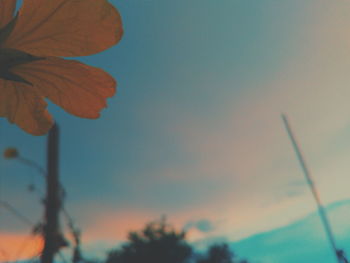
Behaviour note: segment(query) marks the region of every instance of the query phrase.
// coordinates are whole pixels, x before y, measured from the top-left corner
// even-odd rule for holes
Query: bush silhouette
[[[128,238],[128,242],[119,249],[112,250],[108,255],[106,263],[163,263],[186,263],[192,254],[192,249],[185,240],[186,233],[182,231],[177,232],[174,228],[167,224],[165,219],[164,219],[147,224],[145,228],[138,232],[130,232]]]
[[[235,259],[234,258],[234,253],[230,251],[229,247],[227,244],[223,243],[221,244],[215,244],[209,247],[208,250],[206,257],[198,260],[197,263],[247,263],[249,262],[245,260],[239,261]]]

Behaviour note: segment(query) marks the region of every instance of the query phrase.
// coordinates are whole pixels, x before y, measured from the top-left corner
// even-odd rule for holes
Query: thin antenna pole
[[[320,197],[313,181],[309,170],[304,159],[299,146],[294,136],[286,115],[282,114],[282,119],[290,140],[292,144],[298,160],[307,182],[309,186],[317,205],[319,214],[325,230],[326,234],[333,249],[335,255],[337,259],[338,263],[343,263],[348,261],[344,258],[343,251],[337,249],[336,244],[332,230],[325,210],[320,199]]]

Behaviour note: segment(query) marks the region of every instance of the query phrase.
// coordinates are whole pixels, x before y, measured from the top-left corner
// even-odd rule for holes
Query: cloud
[[[155,219],[155,217],[152,213],[138,210],[126,209],[121,209],[123,210],[105,212],[102,214],[96,214],[93,210],[89,211],[93,214],[87,221],[84,226],[83,231],[83,239],[87,242],[101,240],[118,243],[118,242],[125,241],[129,232],[142,229],[145,224]]]
[[[220,190],[210,199],[198,205],[205,206],[208,212],[223,222],[216,230],[229,233],[233,236],[242,236],[286,224],[304,215],[314,209],[314,204],[306,184],[294,185],[295,181],[303,182],[304,178],[280,117],[280,113],[287,113],[294,131],[325,203],[349,197],[346,187],[349,182],[348,175],[350,171],[349,159],[350,151],[349,134],[350,124],[348,99],[350,95],[349,83],[350,39],[346,29],[350,26],[349,16],[341,15],[347,3],[327,3],[322,1],[328,8],[318,5],[319,12],[311,16],[305,27],[298,32],[298,38],[294,43],[300,51],[292,57],[286,57],[284,65],[260,81],[250,82],[256,87],[245,87],[247,91],[240,94],[240,101],[232,99],[232,104],[218,107],[214,118],[209,118],[205,110],[200,114],[184,118],[168,129],[176,132],[183,151],[190,161],[191,165],[184,168],[178,176],[174,173],[172,177],[183,181],[198,178],[198,187],[204,186],[201,182],[212,179]],[[235,83],[235,79],[228,79],[226,86]],[[181,174],[189,175],[182,179]]]
[[[185,223],[184,229],[185,231],[189,231],[190,229],[194,228],[204,233],[208,233],[214,230],[215,228],[214,224],[209,220],[205,219],[200,219],[202,220],[195,221],[191,221],[186,224]]]
[[[261,77],[246,73],[247,81],[237,82],[230,72],[233,68],[227,67],[228,74],[218,82],[208,73],[202,84],[197,80],[190,83],[211,92],[205,108],[202,104],[192,112],[182,105],[178,106],[178,98],[170,105],[168,100],[163,98],[158,106],[153,100],[149,102],[153,107],[151,112],[143,111],[142,119],[146,124],[139,127],[160,125],[164,138],[155,133],[149,144],[136,141],[136,148],[124,147],[130,151],[129,155],[133,158],[145,148],[148,158],[141,156],[142,165],[133,160],[125,173],[125,181],[120,180],[121,168],[117,167],[115,174],[116,180],[109,186],[113,195],[109,204],[83,201],[75,205],[75,214],[79,215],[77,222],[83,222],[83,238],[89,245],[101,239],[112,245],[125,240],[129,230],[140,229],[148,222],[164,214],[169,215],[169,222],[181,227],[185,225],[190,229],[189,238],[195,240],[210,236],[227,236],[230,240],[245,237],[254,233],[290,223],[313,210],[314,203],[305,183],[303,177],[280,118],[282,112],[287,113],[325,203],[348,197],[350,142],[349,138],[350,122],[349,98],[350,38],[348,32],[350,18],[343,12],[349,8],[346,1],[328,2],[323,0],[317,3],[304,27],[295,32],[294,49],[298,51],[292,56],[286,56],[281,66]],[[183,95],[191,106],[199,102],[191,98],[201,95],[199,89],[192,93],[186,90]],[[119,197],[116,192],[122,192],[127,184],[127,198],[120,196],[122,201],[112,205]],[[233,87],[231,92],[227,92],[227,87],[243,85],[238,93]],[[167,148],[169,140],[176,146]],[[173,81],[174,91],[179,82]],[[154,133],[150,127],[147,132]],[[120,208],[122,202],[128,203]]]
[[[31,258],[38,255],[41,251],[43,243],[41,238],[37,236],[33,236],[29,235],[6,232],[2,231],[4,232],[0,232],[0,245],[1,243],[0,252],[0,262],[12,261]]]
[[[347,33],[350,22],[348,16],[339,16],[347,3],[326,4],[323,0],[324,7],[319,5],[304,27],[298,30],[293,44],[298,53],[284,58],[283,65],[264,77],[246,76],[253,79],[242,84],[240,93],[227,93],[227,100],[222,100],[223,105],[209,105],[212,111],[205,109],[184,115],[175,102],[169,109],[168,101],[164,100],[152,108],[165,118],[167,110],[172,124],[162,122],[162,132],[167,134],[166,139],[173,141],[177,148],[161,148],[157,154],[149,154],[151,159],[140,176],[126,176],[130,186],[129,196],[140,206],[130,210],[111,205],[107,208],[90,208],[91,213],[96,213],[85,226],[87,239],[91,241],[95,239],[123,240],[131,228],[139,229],[147,222],[163,214],[169,215],[171,221],[192,230],[189,234],[192,241],[207,235],[216,236],[229,235],[229,239],[237,239],[289,223],[303,216],[314,209],[314,204],[304,179],[280,117],[281,112],[287,113],[325,203],[348,197],[350,142],[348,138],[350,124],[348,99],[350,95],[349,83],[350,39]],[[230,75],[216,85],[218,92],[236,84],[236,80]],[[155,116],[154,122],[159,122],[160,116],[147,113],[141,119],[149,123],[149,116]],[[167,157],[159,166],[153,159]],[[198,217],[204,220],[198,225]],[[204,86],[209,84],[194,82]],[[153,142],[159,142],[159,138],[155,138]],[[120,212],[105,212],[115,210]]]
[[[214,225],[209,220],[203,219],[201,220],[200,220],[195,224],[198,230],[199,230],[205,233],[210,232],[213,230],[214,230]]]

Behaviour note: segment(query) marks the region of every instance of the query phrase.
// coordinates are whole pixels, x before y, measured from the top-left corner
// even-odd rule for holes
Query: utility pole
[[[335,238],[325,210],[320,198],[319,194],[313,181],[309,170],[304,159],[299,146],[292,131],[291,127],[286,116],[287,115],[282,115],[282,119],[288,135],[293,147],[302,170],[305,176],[305,178],[309,186],[313,196],[316,202],[319,214],[320,217],[327,236],[333,250],[338,263],[348,263],[348,261],[343,250],[337,248]]]
[[[44,216],[45,218],[43,229],[44,243],[44,247],[43,252],[41,256],[41,263],[53,263],[54,257],[58,251],[60,247],[60,238],[62,237],[59,232],[59,212],[61,208],[61,190],[59,180],[59,169],[58,165],[59,157],[59,129],[56,123],[49,132],[48,136],[47,145],[47,166],[46,187],[45,210]]]

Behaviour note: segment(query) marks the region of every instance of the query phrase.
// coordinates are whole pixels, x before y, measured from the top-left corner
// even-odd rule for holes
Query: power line
[[[39,174],[43,176],[45,178],[47,175],[46,171],[39,165],[35,162],[29,159],[25,158],[21,156],[19,156],[18,155],[17,160],[20,162],[28,166],[32,167],[37,170]]]
[[[20,245],[15,256],[14,257],[16,262],[18,261],[20,257],[23,252],[28,246],[29,243],[37,236],[37,232],[33,231],[34,228],[35,230],[35,225],[30,219],[25,216],[14,207],[12,205],[5,201],[0,200],[0,205],[8,210],[8,211],[22,222],[32,228],[31,233],[31,234],[26,237]],[[8,254],[3,251],[2,252],[3,256]]]
[[[35,161],[22,157],[15,148],[8,148],[4,155],[6,159],[15,159],[25,165],[34,168],[46,181],[46,186],[52,188],[52,184],[50,183],[50,179],[55,171],[57,164],[51,162],[56,158],[51,158],[48,155],[48,171],[47,171]],[[73,220],[66,209],[63,204],[63,200],[65,199],[66,192],[63,186],[57,178],[56,187],[55,186],[57,192],[55,197],[58,205],[57,210],[57,217],[58,215],[58,210],[61,210],[67,222],[67,224],[76,245],[75,249],[79,250],[80,238],[80,232],[78,228],[76,228]],[[46,261],[49,249],[48,250],[48,245],[58,242],[58,240],[51,238],[48,244],[48,238],[47,226],[43,228],[44,232],[42,233],[45,239],[43,252],[41,256],[42,261]],[[27,224],[32,226],[33,224],[30,219],[23,215],[7,202],[3,201],[2,205],[9,210],[13,214]],[[46,214],[45,212],[46,219],[44,224],[47,225],[48,213],[47,215],[48,209],[52,211],[53,204],[49,205],[51,199],[47,192],[45,200]],[[40,195],[40,201],[43,201],[42,193],[40,193],[34,183],[29,185],[29,191],[34,192]],[[58,142],[54,140],[50,139],[50,137],[54,137],[54,132],[57,133],[57,125],[56,130],[52,129],[49,134],[49,140],[53,146],[58,147]],[[63,240],[59,240],[59,242],[63,242],[62,245],[66,242],[62,235],[59,237]],[[64,262],[65,260],[63,255],[59,255]],[[48,150],[53,149],[49,147]],[[56,233],[58,231],[51,231]],[[55,152],[51,152],[52,155]],[[54,221],[50,221],[51,223]],[[56,253],[60,251],[58,250]],[[58,222],[58,216],[57,219]]]
[[[32,227],[35,225],[29,218],[25,216],[10,204],[8,202],[0,200],[0,205],[2,206],[10,212],[21,221],[26,224]]]

